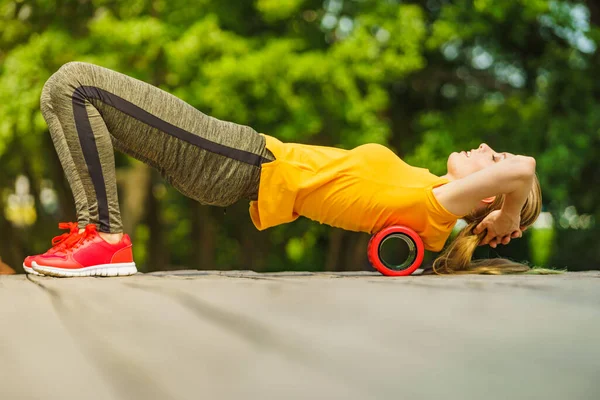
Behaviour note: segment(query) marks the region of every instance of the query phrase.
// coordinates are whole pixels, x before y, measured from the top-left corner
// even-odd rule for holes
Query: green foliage
[[[255,5],[257,9],[262,15],[264,19],[270,22],[284,20],[293,17],[300,9],[305,0],[256,0]]]
[[[545,228],[543,229],[533,229],[531,233],[531,261],[536,265],[547,265],[550,260],[552,246],[554,241],[555,231],[549,228]]]
[[[443,175],[448,153],[488,143],[497,150],[535,155],[544,194],[544,206],[557,217],[568,204],[600,220],[598,177],[600,138],[600,90],[597,46],[600,42],[599,15],[593,15],[584,3],[540,0],[380,1],[338,0],[196,0],[90,0],[86,1],[4,0],[0,4],[0,189],[11,188],[18,173],[30,175],[34,189],[44,177],[55,181],[66,209],[69,195],[47,135],[47,128],[39,110],[39,98],[44,81],[65,62],[76,60],[92,62],[134,76],[169,91],[209,115],[251,126],[286,141],[350,147],[369,142],[388,144],[410,163]],[[240,268],[247,264],[248,240],[265,243],[255,249],[253,268],[267,270],[288,267],[302,269],[323,268],[328,251],[328,228],[306,220],[260,233],[253,231],[243,204],[233,209],[234,218],[213,216],[205,223],[214,225],[216,264]],[[188,201],[170,189],[167,195],[157,198],[159,218],[145,216],[135,232],[138,260],[150,260],[151,219],[169,231],[169,264],[194,266],[197,243],[206,243]],[[541,233],[533,238],[534,260],[551,263],[561,244]],[[39,226],[21,246],[29,253],[28,243],[46,242],[56,219],[68,216],[40,214]],[[128,158],[119,156],[117,165],[123,170],[130,168]]]

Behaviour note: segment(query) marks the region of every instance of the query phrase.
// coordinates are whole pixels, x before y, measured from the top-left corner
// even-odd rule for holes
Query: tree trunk
[[[367,249],[370,238],[370,235],[363,233],[352,233],[353,240],[352,247],[349,247],[350,251],[347,252],[348,258],[346,262],[347,270],[358,271],[363,271],[368,268],[368,264]]]
[[[4,218],[4,213],[5,205],[0,195],[0,256],[4,257],[6,263],[15,267],[20,272],[24,272],[21,266],[24,259],[24,254],[21,237],[15,228],[11,225],[9,221]]]
[[[56,192],[59,206],[58,217],[59,220],[70,221],[75,221],[77,220],[74,200],[73,195],[65,175],[61,164],[52,142],[50,134],[47,133],[43,135],[42,143],[45,149],[53,149],[44,152],[44,156],[48,162],[48,169],[49,177],[54,184],[53,188]]]
[[[131,167],[127,168],[122,168],[117,170],[117,180],[119,188],[120,201],[124,232],[134,236],[135,228],[147,213],[146,209],[149,201],[149,197],[152,193],[152,178],[151,168],[145,164],[137,161],[132,161]]]
[[[596,26],[600,26],[600,4],[596,1],[598,0],[586,0],[586,4],[590,12],[590,20],[592,24]]]
[[[157,199],[154,193],[154,186],[161,181],[159,173],[153,169],[151,171],[151,183],[147,188],[147,210],[145,219],[149,229],[149,240],[147,244],[147,252],[148,256],[147,263],[147,271],[153,271],[163,270],[168,268],[169,253],[165,234],[161,216],[161,208],[159,199]]]
[[[329,244],[327,252],[325,268],[326,271],[334,271],[343,270],[343,267],[339,265],[343,258],[341,257],[342,247],[344,236],[344,230],[337,228],[331,228],[329,236]]]
[[[192,216],[192,236],[190,239],[194,243],[191,260],[195,264],[188,267],[192,269],[209,270],[216,270],[215,253],[217,229],[216,225],[211,213],[212,209],[193,200],[189,199]]]

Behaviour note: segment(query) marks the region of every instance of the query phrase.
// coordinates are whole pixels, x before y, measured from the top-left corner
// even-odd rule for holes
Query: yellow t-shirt
[[[266,146],[277,159],[262,165],[258,200],[250,202],[250,215],[255,226],[260,230],[292,221],[301,216],[332,226],[347,230],[373,233],[392,225],[404,225],[416,231],[423,240],[426,250],[440,251],[448,237],[459,216],[451,213],[440,204],[432,193],[434,187],[447,183],[447,179],[431,174],[428,169],[413,167],[403,161],[387,147],[376,144],[366,144],[351,150],[283,142],[265,134]]]

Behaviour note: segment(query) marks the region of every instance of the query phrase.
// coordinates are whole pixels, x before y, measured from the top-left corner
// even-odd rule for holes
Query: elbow
[[[527,156],[516,156],[515,159],[515,171],[519,178],[527,180],[531,179],[535,176],[536,168],[536,162],[535,158]]]

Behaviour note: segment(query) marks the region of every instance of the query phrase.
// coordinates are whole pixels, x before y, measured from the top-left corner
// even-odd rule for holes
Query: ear
[[[493,197],[489,197],[481,200],[483,203],[490,204],[494,202],[496,198],[495,196],[491,196]]]

